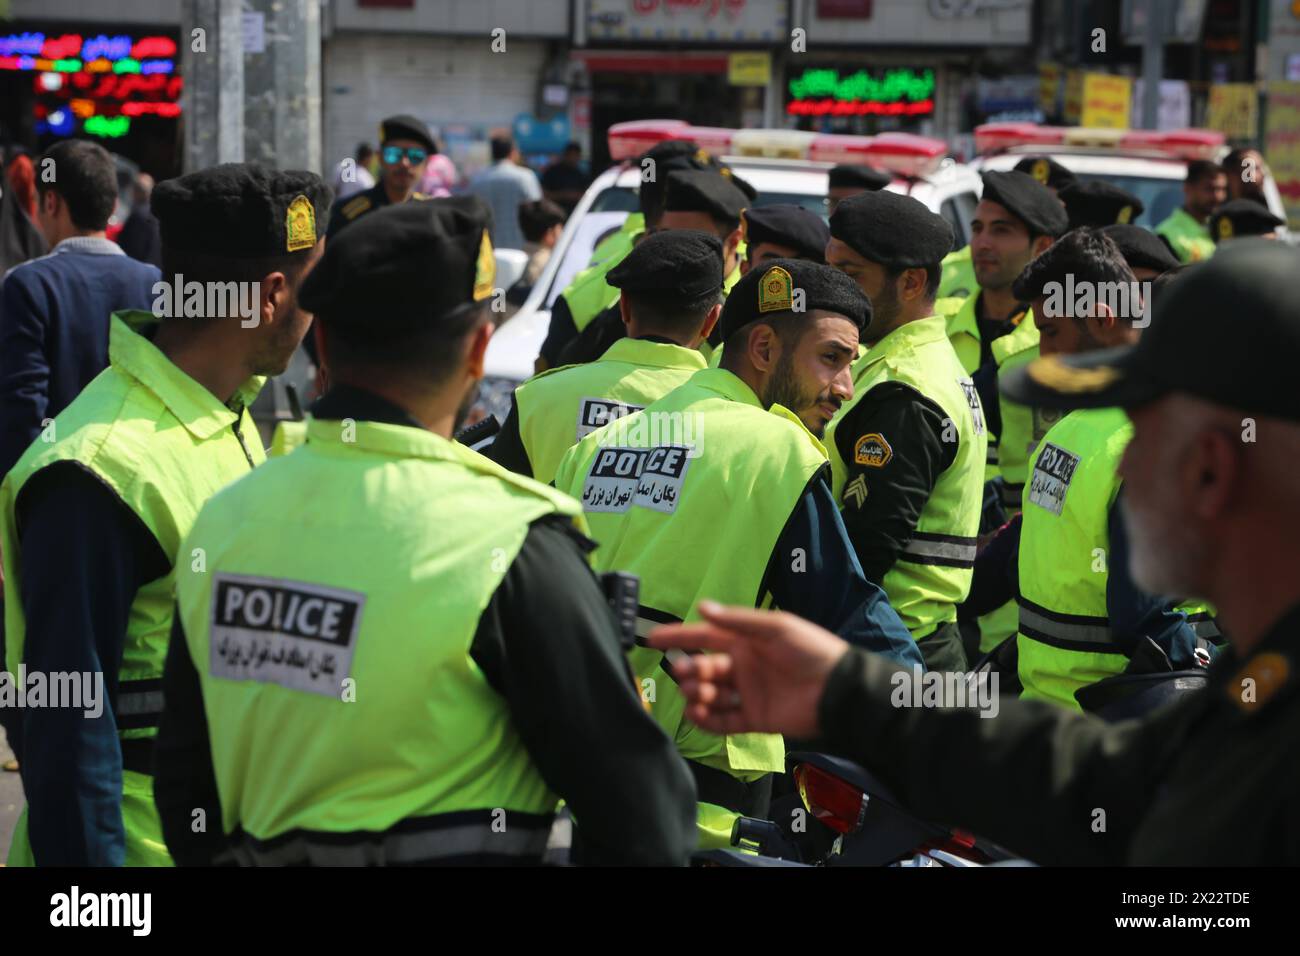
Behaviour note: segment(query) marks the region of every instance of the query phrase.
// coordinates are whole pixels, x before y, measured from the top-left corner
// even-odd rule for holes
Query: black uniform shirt
[[[1208,687],[1142,719],[1111,724],[1043,701],[1002,699],[997,717],[984,718],[977,709],[900,708],[892,704],[894,665],[877,656],[851,648],[831,674],[818,707],[823,736],[817,747],[862,763],[918,815],[968,829],[1044,865],[1300,865],[1300,603],[1283,616],[1245,659],[1230,649],[1212,663]]]

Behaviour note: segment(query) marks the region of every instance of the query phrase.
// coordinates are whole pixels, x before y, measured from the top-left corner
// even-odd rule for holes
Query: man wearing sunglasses
[[[409,200],[430,198],[414,189],[424,174],[428,157],[438,151],[432,136],[424,123],[410,115],[396,115],[383,120],[380,125],[380,179],[373,187],[336,202],[331,210],[327,238],[331,238],[341,229],[366,214],[389,204],[399,204]]]

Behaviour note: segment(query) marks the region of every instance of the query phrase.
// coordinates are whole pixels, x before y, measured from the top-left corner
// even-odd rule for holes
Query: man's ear
[[[619,308],[621,320],[625,327],[629,327],[632,319],[632,312],[628,297],[625,292],[620,291]]]
[[[1032,240],[1031,247],[1032,256],[1036,258],[1048,249],[1055,241],[1053,237],[1046,235],[1041,235]]]
[[[1094,306],[1095,313],[1091,320],[1095,322],[1099,331],[1107,335],[1111,334],[1118,324],[1118,320],[1113,308],[1106,302],[1096,302]]]
[[[60,204],[62,200],[58,193],[53,189],[49,189],[44,192],[39,194],[41,211],[46,218],[52,219],[57,216]]]
[[[272,272],[262,277],[258,283],[258,312],[259,324],[264,325],[272,323],[278,310],[287,303],[290,293],[287,277],[281,272]]]
[[[903,271],[900,278],[902,287],[898,292],[899,301],[911,301],[924,297],[927,281],[927,274],[924,268],[911,268]]]
[[[718,303],[713,306],[707,314],[701,326],[697,337],[702,341],[707,340],[719,319],[722,309],[722,304]]]
[[[494,326],[492,322],[483,322],[471,333],[469,346],[466,361],[466,370],[473,380],[477,381],[483,378],[486,348],[493,333]]]
[[[770,372],[775,366],[780,354],[780,347],[777,334],[772,326],[760,322],[750,331],[747,341],[749,359],[757,371],[765,373]]]
[[[742,228],[738,226],[728,234],[723,241],[724,253],[724,258],[735,253],[740,243],[742,236]]]

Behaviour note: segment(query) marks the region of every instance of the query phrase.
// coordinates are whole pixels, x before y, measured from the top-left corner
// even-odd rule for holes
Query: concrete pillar
[[[245,159],[284,169],[305,169],[322,172],[321,117],[321,41],[320,4],[314,0],[243,0],[246,15],[262,15],[263,52],[243,51],[244,112],[243,149]]]
[[[183,79],[182,108],[184,137],[183,172],[189,172],[219,163],[243,161],[244,155],[244,80],[240,0],[183,0],[181,16],[181,66]]]

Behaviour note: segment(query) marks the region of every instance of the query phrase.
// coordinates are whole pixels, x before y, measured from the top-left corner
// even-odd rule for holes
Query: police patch
[[[1232,238],[1234,234],[1233,224],[1227,216],[1224,216],[1219,219],[1217,227],[1218,239],[1223,240]]]
[[[1116,222],[1118,224],[1129,224],[1131,220],[1133,209],[1132,205],[1124,205],[1119,211]]]
[[[985,432],[985,423],[982,405],[976,387],[971,378],[967,377],[957,380],[967,400],[971,413],[975,434],[979,435]]]
[[[579,406],[575,440],[580,440],[588,434],[608,423],[637,411],[642,410],[644,406],[626,404],[611,400],[591,397],[583,397]]]
[[[313,205],[305,195],[299,195],[289,204],[286,215],[286,243],[287,251],[292,252],[312,248],[317,242],[315,213]]]
[[[1066,494],[1073,476],[1080,462],[1078,457],[1051,443],[1046,443],[1036,459],[1027,491],[1027,500],[1059,516],[1062,512]]]
[[[476,267],[476,272],[472,295],[473,301],[480,301],[492,294],[495,277],[495,259],[491,242],[486,228],[483,232]]]
[[[892,448],[884,436],[879,433],[870,433],[859,438],[856,442],[854,448],[854,463],[868,467],[884,467],[892,458]]]
[[[1040,158],[1035,162],[1031,168],[1031,176],[1040,183],[1046,185],[1050,177],[1050,166],[1046,159]]]
[[[622,513],[634,505],[670,514],[675,512],[690,460],[690,449],[682,444],[649,448],[601,447],[597,452],[588,473],[581,498],[584,509],[589,512]]]
[[[210,639],[209,670],[213,678],[256,681],[340,699],[341,680],[349,677],[365,594],[290,580],[216,573],[213,579]]]
[[[759,287],[759,314],[776,311],[790,311],[793,307],[793,284],[791,274],[782,267],[774,266],[764,275]]]

